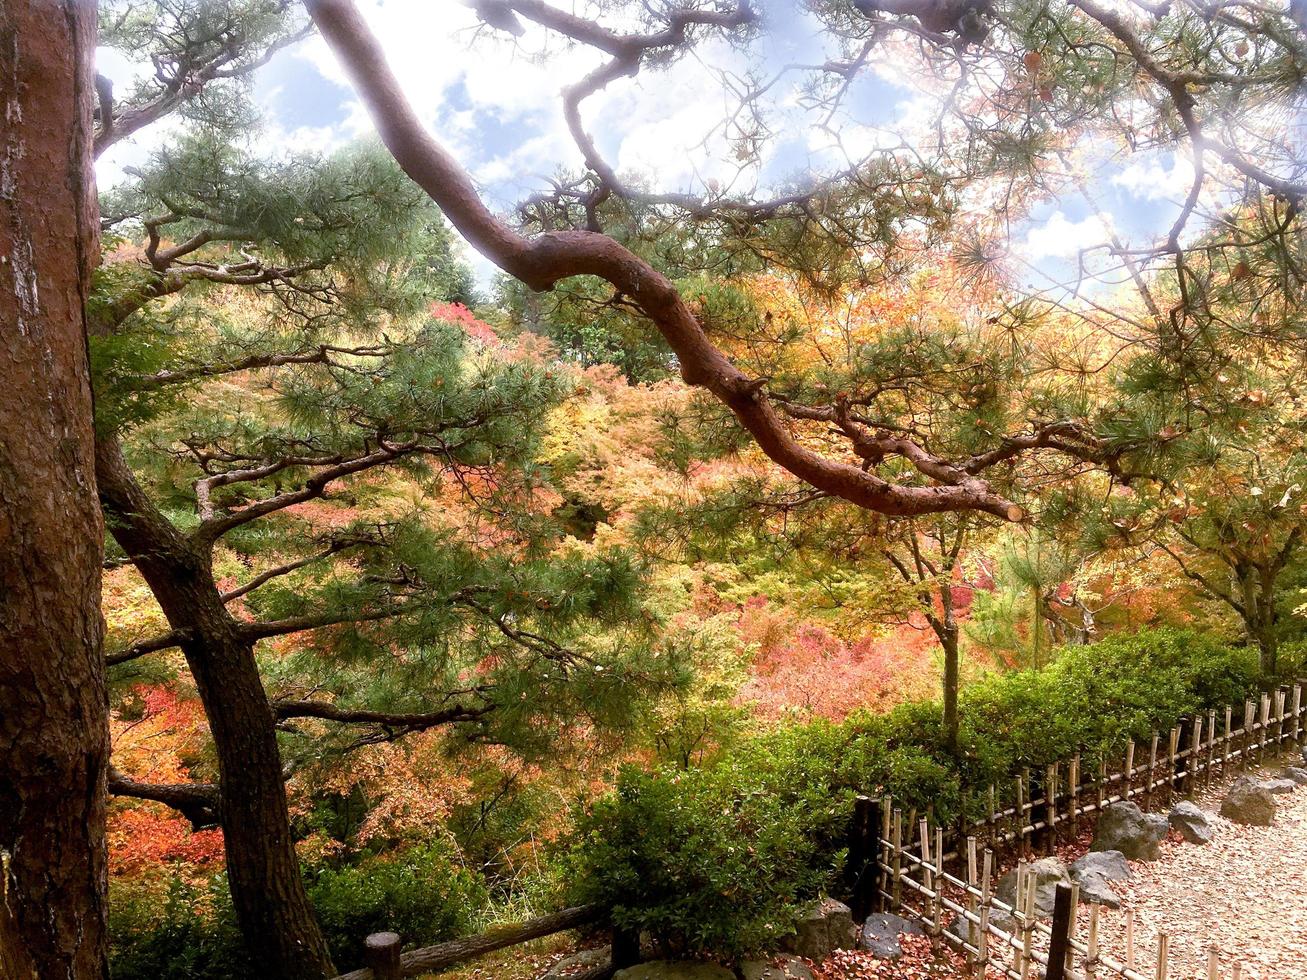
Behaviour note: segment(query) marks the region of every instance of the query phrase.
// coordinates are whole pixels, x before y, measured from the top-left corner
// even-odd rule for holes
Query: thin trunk
[[[946,743],[950,751],[956,753],[959,748],[959,721],[958,702],[960,682],[960,661],[958,629],[952,626],[941,638],[944,656],[943,703],[943,715]]]
[[[86,353],[85,299],[98,249],[98,221],[90,153],[95,4],[84,0],[5,0],[0,5],[0,226],[0,598],[0,975],[7,979],[76,980],[106,976],[105,782],[108,758],[108,710],[101,643],[100,583],[104,530],[95,500],[93,411]]]
[[[313,980],[335,973],[305,890],[291,832],[274,718],[257,667],[252,642],[240,635],[238,622],[228,614],[212,576],[211,556],[180,534],[151,503],[127,467],[116,440],[102,439],[97,455],[101,497],[116,539],[134,560],[173,628],[186,637],[181,646],[199,693],[217,751],[220,789],[219,816],[223,831],[229,883],[235,909],[248,950],[268,976]]]

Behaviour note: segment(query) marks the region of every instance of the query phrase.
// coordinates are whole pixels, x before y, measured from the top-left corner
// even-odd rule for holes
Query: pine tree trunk
[[[99,978],[106,975],[106,860],[104,830],[108,733],[100,603],[103,527],[95,498],[93,413],[86,354],[85,300],[98,250],[98,222],[91,157],[92,61],[97,21],[94,2],[5,0],[0,5],[0,465],[0,973],[6,980]]]
[[[115,537],[142,573],[173,629],[185,635],[181,646],[202,701],[219,760],[219,808],[231,894],[247,949],[268,977],[315,980],[335,973],[306,893],[292,839],[274,718],[257,667],[252,642],[239,633],[239,624],[227,613],[212,575],[210,554],[179,533],[155,508],[128,469],[116,440],[102,439],[97,455],[101,496]]]
[[[959,747],[959,714],[958,705],[960,681],[959,641],[957,628],[950,628],[941,638],[944,656],[943,703],[943,720],[947,747],[952,752],[956,753]]]

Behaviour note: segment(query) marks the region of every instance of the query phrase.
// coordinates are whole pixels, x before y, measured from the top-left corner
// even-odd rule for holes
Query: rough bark
[[[261,681],[254,654],[254,642],[227,611],[213,576],[208,545],[185,537],[154,507],[128,468],[116,438],[102,438],[97,448],[97,471],[101,497],[113,534],[146,580],[176,635],[201,698],[219,759],[218,818],[223,829],[228,878],[235,909],[247,948],[270,977],[315,980],[335,973],[303,883],[291,833],[273,711]]]
[[[100,605],[103,528],[95,497],[93,458],[94,427],[86,348],[85,299],[98,249],[98,219],[90,154],[95,4],[84,0],[5,0],[0,8],[0,361],[0,693],[0,976],[16,980],[103,977],[106,973],[104,798],[108,743]]]

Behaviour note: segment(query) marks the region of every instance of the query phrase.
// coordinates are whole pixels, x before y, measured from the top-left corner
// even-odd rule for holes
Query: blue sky
[[[505,35],[479,31],[473,13],[455,0],[363,0],[361,4],[420,114],[471,171],[493,203],[503,208],[544,185],[544,178],[561,168],[577,169],[580,158],[563,125],[558,90],[599,62],[597,54],[530,31],[519,46]],[[814,24],[792,4],[772,3],[767,31],[748,55],[713,43],[666,71],[623,80],[586,104],[585,117],[604,154],[624,172],[638,173],[659,188],[702,190],[710,180],[726,183],[736,171],[717,125],[729,109],[714,69],[768,74],[784,63],[822,61],[828,56]],[[1108,225],[1129,242],[1144,243],[1164,234],[1188,183],[1187,162],[1168,156],[1097,161],[1092,167],[1091,192],[1101,211],[1096,212],[1075,192],[1038,207],[1013,235],[1012,269],[1020,282],[1040,288],[1074,275],[1078,249],[1104,242]],[[282,53],[258,73],[254,94],[267,119],[266,146],[288,150],[328,150],[370,133],[371,127],[324,42],[314,37]],[[890,65],[857,81],[834,128],[855,155],[911,129],[926,103]],[[770,105],[775,137],[762,166],[736,187],[766,186],[796,173],[829,171],[843,161],[832,136],[818,130],[796,104],[796,83],[778,86]],[[111,184],[169,134],[166,122],[111,150],[100,165],[101,184]],[[101,51],[100,69],[122,86],[138,68],[121,52]],[[472,256],[483,280],[493,274],[489,264]]]

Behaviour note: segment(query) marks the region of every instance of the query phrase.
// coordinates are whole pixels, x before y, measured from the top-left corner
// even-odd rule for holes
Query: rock
[[[1168,819],[1158,814],[1145,814],[1135,803],[1122,801],[1109,805],[1099,818],[1090,851],[1120,851],[1126,859],[1153,861],[1160,856],[1159,846],[1169,830]]]
[[[739,971],[744,980],[813,980],[814,975],[809,967],[801,960],[795,956],[781,955],[770,961],[747,961],[740,964]]]
[[[892,913],[874,913],[869,915],[858,936],[858,948],[865,950],[880,958],[889,959],[898,959],[903,951],[899,941],[901,935],[924,935],[924,931],[918,922]]]
[[[1276,804],[1272,793],[1259,781],[1247,776],[1240,776],[1230,787],[1220,809],[1221,815],[1236,823],[1258,826],[1271,826],[1276,814]]]
[[[541,980],[560,980],[580,971],[608,964],[611,957],[611,946],[605,946],[599,948],[584,950],[566,957],[555,964],[544,974]]]
[[[1284,779],[1290,779],[1299,785],[1307,785],[1307,768],[1290,766],[1283,769],[1279,774],[1279,778]]]
[[[796,924],[796,934],[785,942],[786,951],[816,962],[825,961],[835,950],[856,948],[856,935],[850,908],[840,902],[827,898],[810,907]]]
[[[1305,767],[1307,764],[1307,743],[1301,747],[1300,751],[1300,755],[1302,759]]]
[[[1168,816],[1170,826],[1176,829],[1187,842],[1194,844],[1206,844],[1214,838],[1215,831],[1206,813],[1190,801],[1181,801],[1175,805]]]
[[[613,980],[735,980],[735,974],[721,965],[701,962],[675,961],[662,960],[645,963],[617,971],[613,976]]]
[[[1052,915],[1055,902],[1056,888],[1059,883],[1070,883],[1070,877],[1064,864],[1056,857],[1046,857],[1033,862],[1027,866],[1027,874],[1034,874],[1036,881],[1034,903],[1036,917],[1047,917]],[[1016,906],[1017,870],[1012,870],[999,881],[996,893],[999,900],[1009,905]]]
[[[1298,787],[1298,783],[1294,780],[1290,778],[1261,779],[1260,784],[1272,794],[1285,794],[1294,792]]]
[[[1079,885],[1082,900],[1103,905],[1109,908],[1120,908],[1121,902],[1109,882],[1128,880],[1131,874],[1127,860],[1120,851],[1109,850],[1087,853],[1071,865],[1071,878]]]

